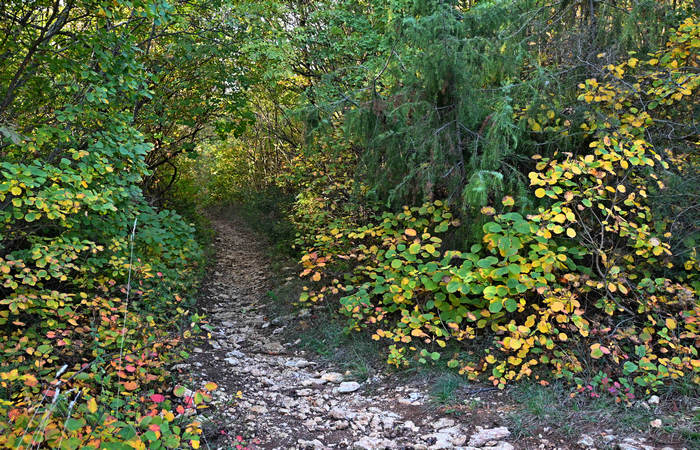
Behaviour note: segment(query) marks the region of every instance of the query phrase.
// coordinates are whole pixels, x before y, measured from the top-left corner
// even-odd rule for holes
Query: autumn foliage
[[[414,358],[421,363],[446,359],[447,365],[474,379],[484,373],[497,386],[526,377],[545,379],[551,376],[579,380],[600,372],[599,378],[622,387],[611,390],[623,401],[648,393],[667,380],[691,375],[697,383],[700,371],[696,253],[677,255],[671,250],[672,224],[669,218],[657,214],[648,198],[663,193],[671,164],[680,172],[695,163],[696,153],[678,155],[651,144],[646,138],[670,121],[685,122],[694,112],[699,84],[697,54],[700,43],[700,26],[691,18],[681,24],[664,49],[641,58],[633,56],[616,65],[607,65],[603,79],[589,79],[580,85],[580,101],[588,105],[581,128],[588,138],[588,150],[576,154],[555,151],[549,158],[534,154],[535,168],[528,175],[530,188],[539,205],[526,215],[511,195],[480,210],[489,220],[483,225],[483,237],[467,251],[444,246],[450,229],[460,224],[442,200],[381,215],[359,228],[350,222],[316,234],[311,248],[301,259],[309,284],[300,301],[317,302],[338,297],[350,330],[371,329],[372,339],[388,341],[388,363],[401,367]],[[526,108],[520,116],[536,134],[544,132],[542,127]],[[478,341],[484,350],[475,350],[471,342]],[[336,270],[351,267],[344,276]],[[688,146],[697,151],[697,141]],[[563,132],[563,126],[549,132]]]

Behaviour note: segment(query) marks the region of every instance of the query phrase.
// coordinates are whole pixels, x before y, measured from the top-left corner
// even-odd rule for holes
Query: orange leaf
[[[32,387],[37,385],[38,384],[38,380],[32,375],[29,374],[24,376],[24,382],[26,386]]]

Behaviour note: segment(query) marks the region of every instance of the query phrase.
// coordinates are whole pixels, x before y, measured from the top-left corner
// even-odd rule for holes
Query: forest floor
[[[562,386],[524,385],[505,392],[467,383],[453,374],[417,370],[397,372],[382,364],[381,350],[368,340],[346,337],[325,309],[294,311],[290,305],[300,289],[292,268],[273,267],[265,241],[236,218],[223,216],[213,221],[215,260],[204,284],[199,309],[207,314],[211,332],[209,339],[196,343],[187,362],[174,368],[183,384],[214,380],[218,385],[211,406],[200,413],[204,428],[203,448],[310,449],[340,448],[373,449],[386,448],[419,449],[472,448],[508,450],[514,448],[615,448],[628,449],[689,448],[687,437],[668,427],[648,425],[658,418],[670,423],[656,402],[626,409],[607,403],[582,408]],[[694,431],[698,423],[681,425]]]

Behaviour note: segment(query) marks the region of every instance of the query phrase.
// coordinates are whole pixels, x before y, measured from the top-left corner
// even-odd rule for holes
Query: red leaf
[[[166,399],[165,398],[162,394],[154,394],[150,396],[150,398],[153,402],[158,403],[162,402]]]

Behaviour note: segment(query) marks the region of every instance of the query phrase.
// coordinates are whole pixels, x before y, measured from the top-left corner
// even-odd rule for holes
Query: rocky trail
[[[378,373],[361,382],[351,380],[340,370],[313,359],[292,342],[286,342],[284,329],[295,318],[276,313],[266,293],[271,289],[270,268],[265,261],[264,246],[256,235],[236,220],[214,220],[216,260],[200,301],[212,328],[211,338],[194,349],[188,363],[177,366],[181,376],[193,382],[213,381],[218,384],[211,407],[201,413],[204,430],[203,448],[233,449],[247,447],[253,449],[381,449],[385,448],[416,449],[474,448],[507,450],[514,448],[571,448],[594,447],[594,440],[569,446],[540,434],[537,438],[517,441],[501,419],[509,407],[498,401],[498,393],[486,391],[480,408],[455,417],[446,415],[430,403],[427,386],[390,382],[390,375]],[[625,448],[654,448],[636,442]]]

